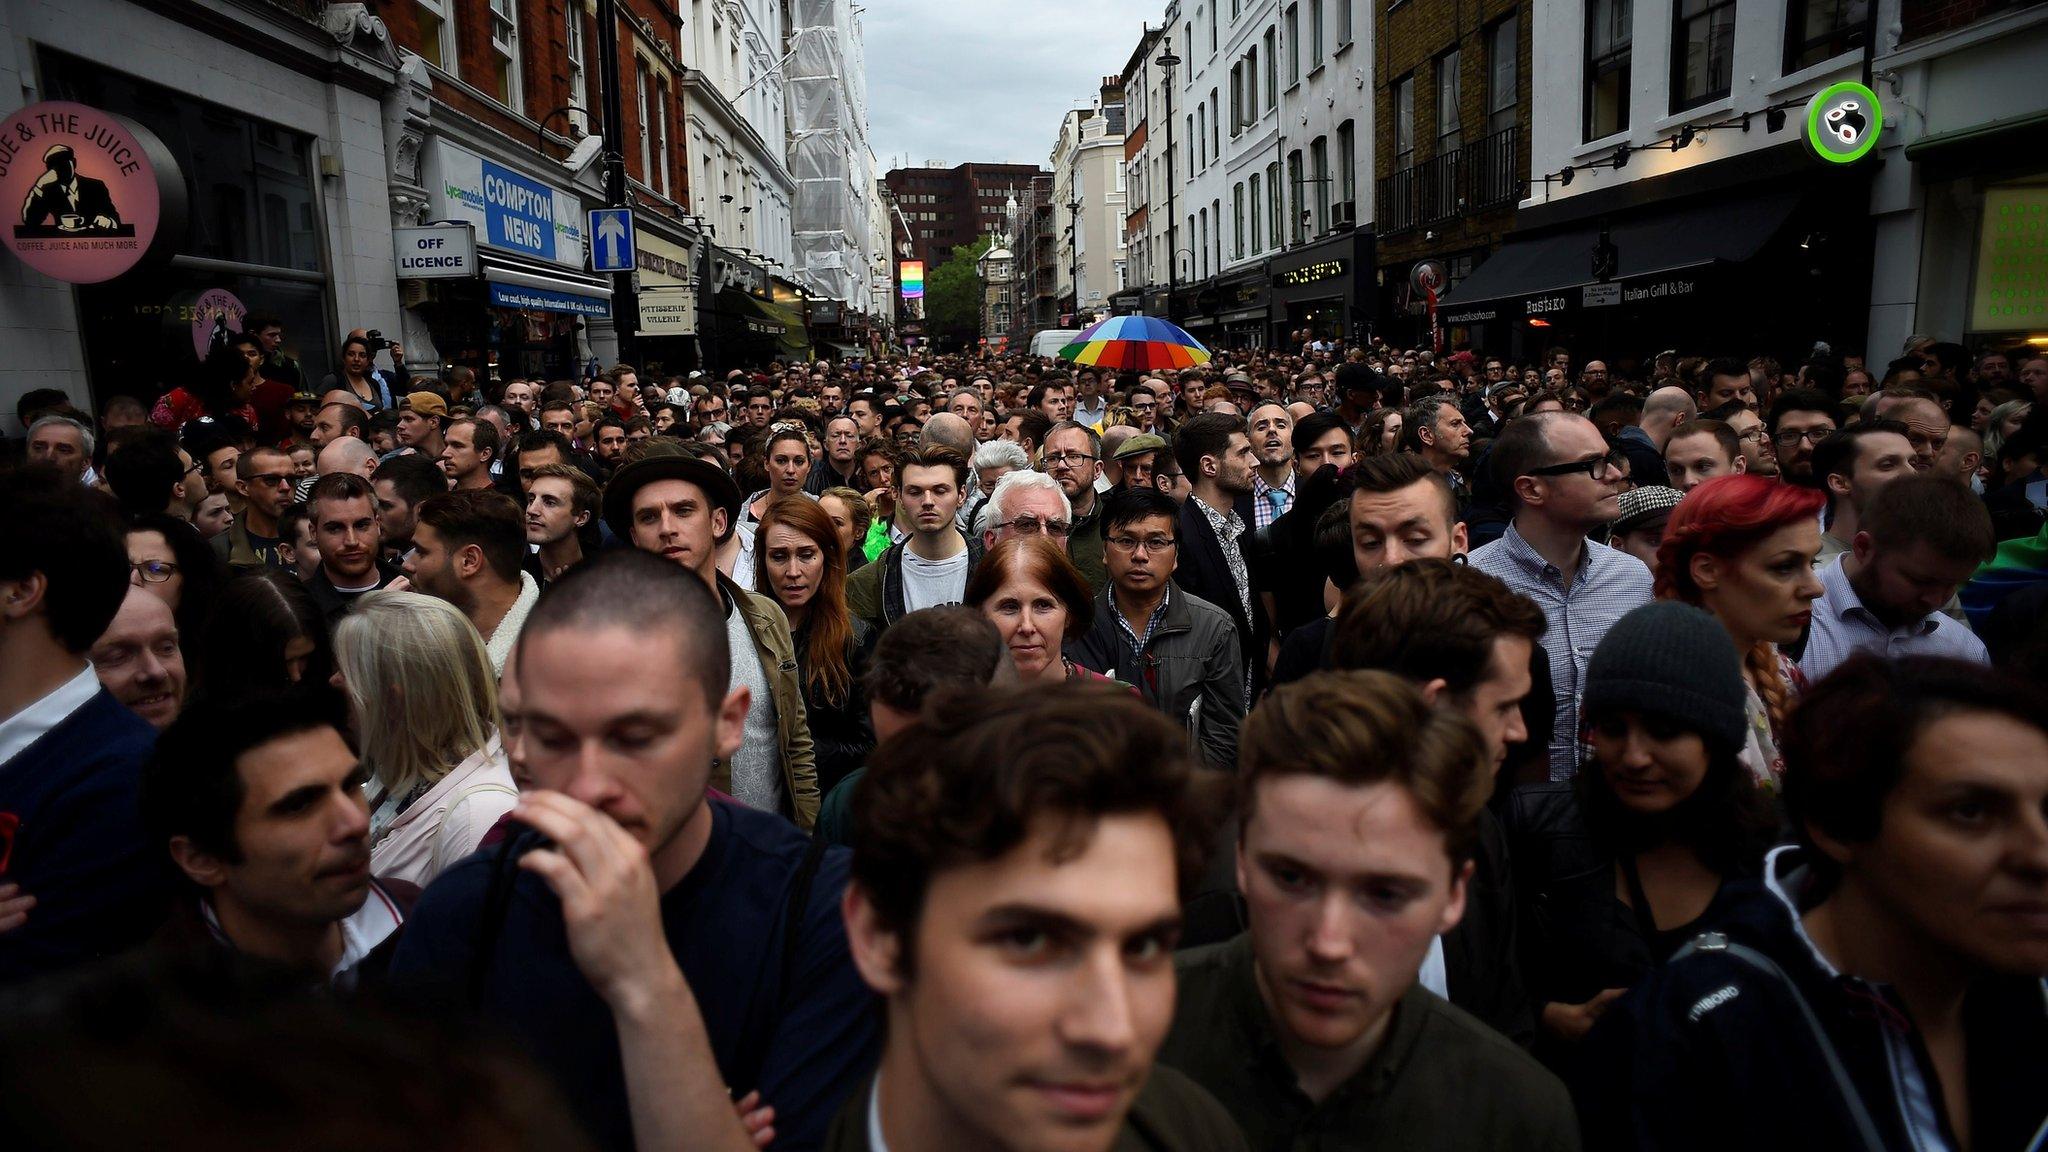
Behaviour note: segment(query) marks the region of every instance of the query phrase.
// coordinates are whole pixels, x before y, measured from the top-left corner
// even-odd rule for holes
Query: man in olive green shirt
[[[1421,987],[1417,975],[1435,937],[1456,925],[1463,912],[1480,809],[1492,787],[1491,763],[1478,730],[1457,712],[1433,710],[1414,686],[1386,672],[1322,672],[1278,689],[1247,718],[1240,741],[1238,883],[1246,901],[1249,931],[1236,939],[1178,956],[1179,1001],[1160,1059],[1208,1089],[1235,1118],[1253,1148],[1323,1150],[1421,1148],[1567,1152],[1580,1146],[1575,1116],[1563,1083],[1500,1034]]]

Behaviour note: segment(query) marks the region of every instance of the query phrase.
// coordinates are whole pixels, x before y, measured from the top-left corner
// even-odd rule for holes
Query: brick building
[[[1385,288],[1378,329],[1388,339],[1402,343],[1426,340],[1429,327],[1422,300],[1408,289],[1412,267],[1419,261],[1441,261],[1452,284],[1481,264],[1511,228],[1528,180],[1531,4],[1526,0],[1412,0],[1386,9],[1375,6],[1373,43],[1375,227],[1378,263]]]
[[[966,245],[1004,227],[1004,206],[1013,195],[1021,206],[1030,203],[1030,181],[1043,170],[1036,165],[967,163],[948,168],[933,165],[889,170],[883,178],[899,209],[894,236],[899,252],[902,242],[911,244],[911,259],[923,260],[929,270],[950,259],[952,247]]]
[[[689,218],[689,166],[683,143],[681,16],[653,0],[620,0],[617,44],[624,140],[605,143],[623,156],[636,223],[636,307],[612,298],[610,278],[591,274],[582,214],[605,203],[602,160],[576,145],[602,128],[595,5],[578,0],[513,0],[485,5],[443,0],[385,0],[373,6],[406,56],[399,91],[386,103],[384,123],[392,177],[391,212],[397,225],[458,218],[475,224],[482,280],[413,281],[402,285],[407,355],[419,363],[460,362],[503,376],[573,377],[590,360],[611,361],[628,352],[651,368],[676,371],[695,364],[696,307],[692,271],[699,261],[699,230]]]

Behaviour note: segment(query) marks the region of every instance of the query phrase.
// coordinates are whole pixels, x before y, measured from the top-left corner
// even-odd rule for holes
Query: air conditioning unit
[[[1355,228],[1356,222],[1355,201],[1345,201],[1334,204],[1332,210],[1332,228],[1339,230]]]

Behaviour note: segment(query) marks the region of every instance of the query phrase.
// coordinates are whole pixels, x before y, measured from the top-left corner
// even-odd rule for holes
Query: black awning
[[[1613,221],[1608,234],[1617,251],[1618,267],[1614,280],[1620,282],[1719,264],[1740,264],[1752,259],[1783,226],[1799,202],[1799,194],[1790,192],[1705,203],[1682,209],[1637,212]],[[1510,241],[1439,300],[1440,307],[1463,306],[1559,292],[1595,283],[1591,264],[1601,227],[1596,223],[1538,237]]]

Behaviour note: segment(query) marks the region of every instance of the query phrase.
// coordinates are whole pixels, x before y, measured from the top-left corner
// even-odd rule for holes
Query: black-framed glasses
[[[1529,469],[1523,475],[1535,477],[1560,477],[1583,472],[1596,481],[1615,478],[1621,475],[1627,464],[1626,458],[1620,453],[1616,452],[1590,458]]]
[[[1161,534],[1142,537],[1121,534],[1107,537],[1107,543],[1123,552],[1134,553],[1141,549],[1150,554],[1157,554],[1176,546],[1178,542],[1176,538]]]
[[[179,567],[175,562],[160,560],[149,560],[137,562],[131,562],[130,566],[135,575],[144,583],[164,583],[179,573]]]
[[[1092,462],[1095,458],[1091,453],[1078,451],[1045,453],[1041,458],[1043,463],[1048,467],[1064,466],[1069,467],[1078,467],[1085,463]]]
[[[298,479],[295,473],[260,473],[249,475],[248,480],[252,485],[287,486],[293,485]]]
[[[1779,445],[1789,446],[1803,442],[1816,445],[1837,430],[1828,426],[1819,426],[1809,429],[1782,429],[1775,434],[1775,440]]]

